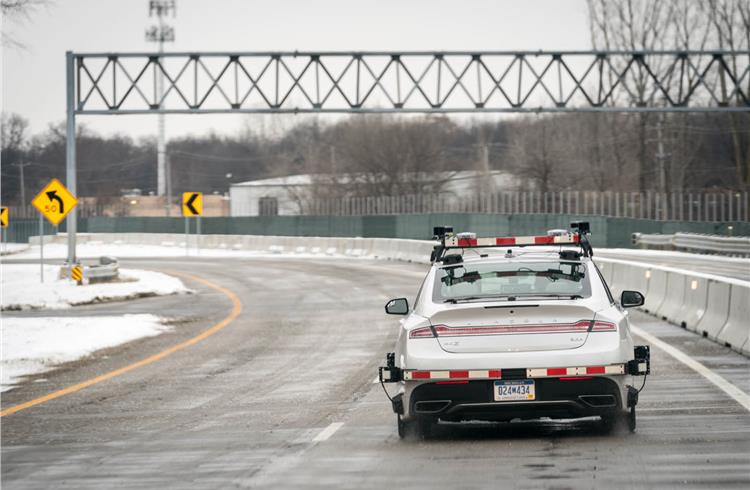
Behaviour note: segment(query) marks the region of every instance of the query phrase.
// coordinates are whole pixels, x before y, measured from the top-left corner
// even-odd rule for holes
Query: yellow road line
[[[116,377],[141,367],[151,364],[176,352],[198,343],[227,326],[240,315],[242,308],[242,303],[236,294],[229,290],[204,279],[188,274],[169,272],[175,275],[182,276],[203,284],[226,295],[232,301],[232,308],[229,314],[220,321],[201,333],[189,339],[153,355],[131,364],[79,383],[0,411],[0,418],[69,394],[74,393],[96,384]]]

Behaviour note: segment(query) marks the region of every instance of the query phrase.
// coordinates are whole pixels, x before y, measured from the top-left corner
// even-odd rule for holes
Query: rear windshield
[[[437,272],[433,292],[433,301],[437,303],[449,301],[464,300],[468,301],[494,297],[509,299],[525,297],[534,297],[555,299],[562,298],[579,298],[589,297],[591,289],[585,266],[578,262],[549,261],[545,262],[469,264],[463,264],[442,268]]]

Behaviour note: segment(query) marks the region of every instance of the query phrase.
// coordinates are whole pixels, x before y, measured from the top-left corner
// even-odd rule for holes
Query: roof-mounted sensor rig
[[[583,257],[593,257],[593,250],[588,237],[590,233],[590,226],[588,222],[578,221],[570,224],[572,231],[562,230],[550,230],[546,235],[509,237],[478,237],[473,233],[462,233],[454,234],[451,226],[433,227],[433,239],[441,241],[433,249],[431,256],[431,262],[458,262],[460,255],[445,253],[453,249],[463,249],[538,246],[580,246]]]

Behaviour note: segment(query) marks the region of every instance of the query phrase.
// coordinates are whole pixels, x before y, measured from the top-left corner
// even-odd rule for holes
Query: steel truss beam
[[[750,111],[750,51],[616,51],[516,52],[226,52],[192,53],[66,53],[66,183],[71,192],[76,193],[75,115],[229,113],[464,113],[609,111],[614,112],[725,112]],[[75,207],[67,218],[69,264],[76,263],[76,233],[77,213]],[[164,88],[160,90],[159,75],[165,79]]]
[[[82,53],[75,54],[75,114],[216,113],[339,113],[386,112],[450,113],[469,112],[558,112],[593,111],[645,112],[664,111],[750,111],[750,52],[669,51],[539,52],[328,52]],[[161,72],[165,80],[164,91],[159,94],[156,81]]]

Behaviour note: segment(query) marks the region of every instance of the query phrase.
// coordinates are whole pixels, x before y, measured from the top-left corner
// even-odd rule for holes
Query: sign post
[[[39,193],[31,202],[34,207],[40,212],[40,230],[39,234],[40,240],[40,276],[42,283],[44,280],[43,267],[44,225],[43,218],[45,218],[52,224],[56,226],[74,209],[77,204],[77,198],[57,179],[52,179]],[[68,223],[68,235],[75,232],[75,228],[70,229],[72,221]],[[69,264],[71,267],[76,264]]]
[[[200,255],[201,233],[201,214],[196,217],[196,255]]]
[[[44,245],[44,229],[43,214],[40,213],[39,218],[39,229],[40,251],[40,282],[43,283],[44,281],[44,255],[43,251]]]
[[[0,243],[2,243],[3,251],[5,251],[7,240],[7,228],[9,223],[8,212],[8,207],[2,206],[0,209]]]
[[[189,256],[189,219],[186,215],[184,218],[185,228],[185,252],[186,256]]]
[[[197,254],[199,254],[201,227],[200,217],[203,213],[203,195],[199,192],[184,192],[182,196],[182,213],[185,218],[185,229],[186,255],[189,255],[189,217],[197,217],[196,226],[196,240]]]

